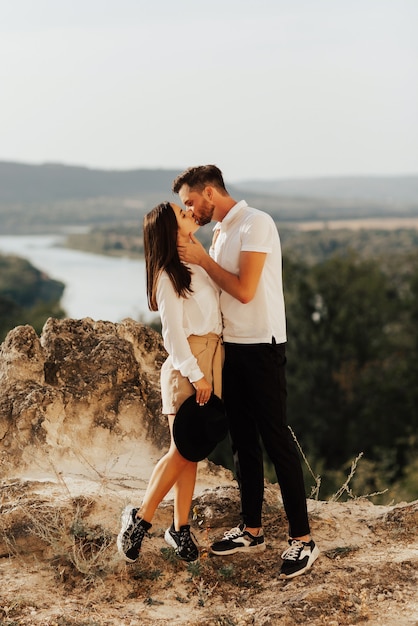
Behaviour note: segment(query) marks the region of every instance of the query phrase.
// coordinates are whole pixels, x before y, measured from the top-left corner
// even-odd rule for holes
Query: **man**
[[[280,576],[288,579],[301,574],[311,567],[320,552],[310,534],[302,469],[296,446],[287,425],[285,363],[286,322],[282,283],[282,262],[280,241],[276,226],[269,215],[248,206],[245,201],[236,202],[229,194],[225,186],[222,173],[214,164],[189,168],[174,180],[173,190],[201,225],[217,220],[210,255],[192,234],[190,243],[179,247],[180,258],[185,262],[200,264],[220,288],[220,301],[224,327],[225,363],[223,373],[223,396],[228,417],[237,478],[240,490],[242,523],[224,534],[223,539],[214,543],[210,548],[214,554],[225,555],[241,552],[259,552],[265,549],[262,521],[262,509],[264,490],[263,454],[260,439],[275,468],[289,525],[289,548],[283,552]]]

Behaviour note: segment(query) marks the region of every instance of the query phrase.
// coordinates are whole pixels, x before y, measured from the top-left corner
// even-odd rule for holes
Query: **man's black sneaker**
[[[262,529],[259,535],[255,536],[245,530],[246,526],[243,524],[226,532],[223,539],[212,544],[211,549],[212,553],[218,555],[229,555],[238,552],[260,552],[265,550],[265,543]]]
[[[313,540],[306,542],[294,539],[288,539],[289,547],[282,553],[281,557],[283,561],[280,572],[280,578],[284,578],[289,579],[302,574],[310,568],[319,555],[319,550]]]
[[[122,513],[122,524],[121,529],[117,538],[117,543],[118,551],[127,562],[135,562],[138,558],[144,536],[145,536],[152,525],[144,520],[136,517],[138,509],[127,506]]]
[[[193,562],[199,558],[199,550],[190,531],[190,525],[185,525],[181,526],[179,531],[176,531],[173,524],[166,530],[164,538],[169,545],[174,548],[177,555],[183,560],[189,562]]]

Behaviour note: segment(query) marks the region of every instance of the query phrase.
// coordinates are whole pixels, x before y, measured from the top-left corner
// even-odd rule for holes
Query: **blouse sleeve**
[[[184,330],[183,315],[183,308],[184,298],[177,295],[172,284],[170,279],[166,273],[162,273],[158,281],[156,298],[161,319],[164,345],[168,353],[172,359],[174,368],[179,370],[183,376],[187,377],[191,383],[195,382],[204,376],[198,365],[196,358],[192,353]]]

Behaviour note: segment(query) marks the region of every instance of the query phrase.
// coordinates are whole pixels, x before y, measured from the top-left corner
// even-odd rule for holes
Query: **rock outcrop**
[[[149,327],[129,319],[116,323],[93,320],[89,318],[78,320],[70,319],[58,320],[50,318],[46,323],[39,338],[31,326],[17,326],[7,336],[0,349],[0,411],[1,475],[6,476],[49,476],[53,473],[68,472],[89,475],[149,476],[149,466],[158,458],[169,443],[169,436],[165,418],[161,414],[159,370],[166,356],[160,335]]]

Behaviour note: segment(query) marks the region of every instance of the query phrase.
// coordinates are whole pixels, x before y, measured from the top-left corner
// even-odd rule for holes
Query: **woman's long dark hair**
[[[177,248],[177,237],[178,225],[175,213],[170,203],[166,202],[160,204],[144,216],[143,225],[144,251],[146,266],[147,290],[148,306],[151,311],[157,311],[158,307],[156,299],[157,282],[162,271],[166,271],[177,294],[181,297],[185,297],[192,292],[190,287],[191,281],[191,270],[180,261]]]

